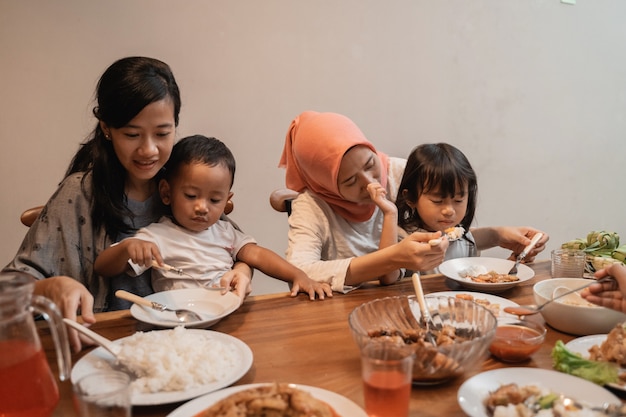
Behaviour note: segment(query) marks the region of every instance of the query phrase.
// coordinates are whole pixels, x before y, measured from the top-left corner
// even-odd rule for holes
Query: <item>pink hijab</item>
[[[339,215],[348,221],[361,222],[368,220],[372,215],[376,207],[374,203],[368,204],[359,204],[347,201],[339,193],[337,177],[344,154],[355,145],[365,145],[378,155],[381,162],[381,185],[385,188],[387,181],[388,157],[374,148],[354,122],[342,115],[334,113],[320,113],[312,111],[307,111],[302,113],[292,121],[286,136],[285,144],[279,166],[286,168],[286,186],[290,189],[300,192],[307,189],[325,201]]]

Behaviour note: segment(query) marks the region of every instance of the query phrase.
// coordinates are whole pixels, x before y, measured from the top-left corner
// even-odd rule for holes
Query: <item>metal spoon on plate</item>
[[[121,347],[115,344],[110,340],[93,331],[81,324],[73,320],[65,318],[63,320],[65,324],[81,333],[89,338],[109,352],[114,356],[117,357],[121,350]]]
[[[117,290],[115,293],[116,297],[133,302],[139,305],[146,306],[158,311],[170,311],[174,312],[179,322],[186,324],[196,322],[202,321],[202,317],[190,310],[184,309],[173,309],[157,302],[151,301],[131,293],[124,290]]]
[[[65,318],[63,320],[65,324],[86,336],[113,355],[116,358],[117,364],[121,366],[126,371],[139,376],[145,373],[145,369],[147,365],[131,360],[121,353],[122,351],[122,346],[93,331],[87,327],[73,320]]]
[[[590,280],[591,282],[577,288],[562,293],[556,296],[551,299],[540,305],[533,304],[516,306],[511,306],[503,308],[504,312],[522,317],[539,313],[545,306],[556,300],[581,290],[588,287],[593,284],[605,282],[614,280],[614,277],[607,276],[597,280]]]

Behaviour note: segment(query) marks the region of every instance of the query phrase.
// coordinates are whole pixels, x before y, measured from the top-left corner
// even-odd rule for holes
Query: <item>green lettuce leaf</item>
[[[580,377],[600,385],[619,382],[619,368],[615,363],[602,361],[594,361],[586,359],[577,354],[570,351],[566,348],[563,342],[559,339],[556,343],[551,353],[554,362],[553,367],[558,371]]]

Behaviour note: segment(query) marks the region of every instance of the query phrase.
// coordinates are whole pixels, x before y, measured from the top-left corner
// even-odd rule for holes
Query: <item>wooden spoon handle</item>
[[[141,297],[137,295],[124,290],[118,290],[115,292],[115,296],[122,299],[141,305],[153,308],[153,304],[152,302]]]

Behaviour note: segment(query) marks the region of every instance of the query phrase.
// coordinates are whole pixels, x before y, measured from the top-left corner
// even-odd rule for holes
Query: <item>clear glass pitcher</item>
[[[67,333],[58,307],[46,298],[32,294],[34,286],[33,277],[20,273],[1,273],[0,278],[0,417],[47,417],[52,414],[59,400],[59,393],[55,378],[50,369],[36,329],[33,313],[41,314],[49,323],[56,350],[60,380],[64,381],[70,377],[71,360]]]

